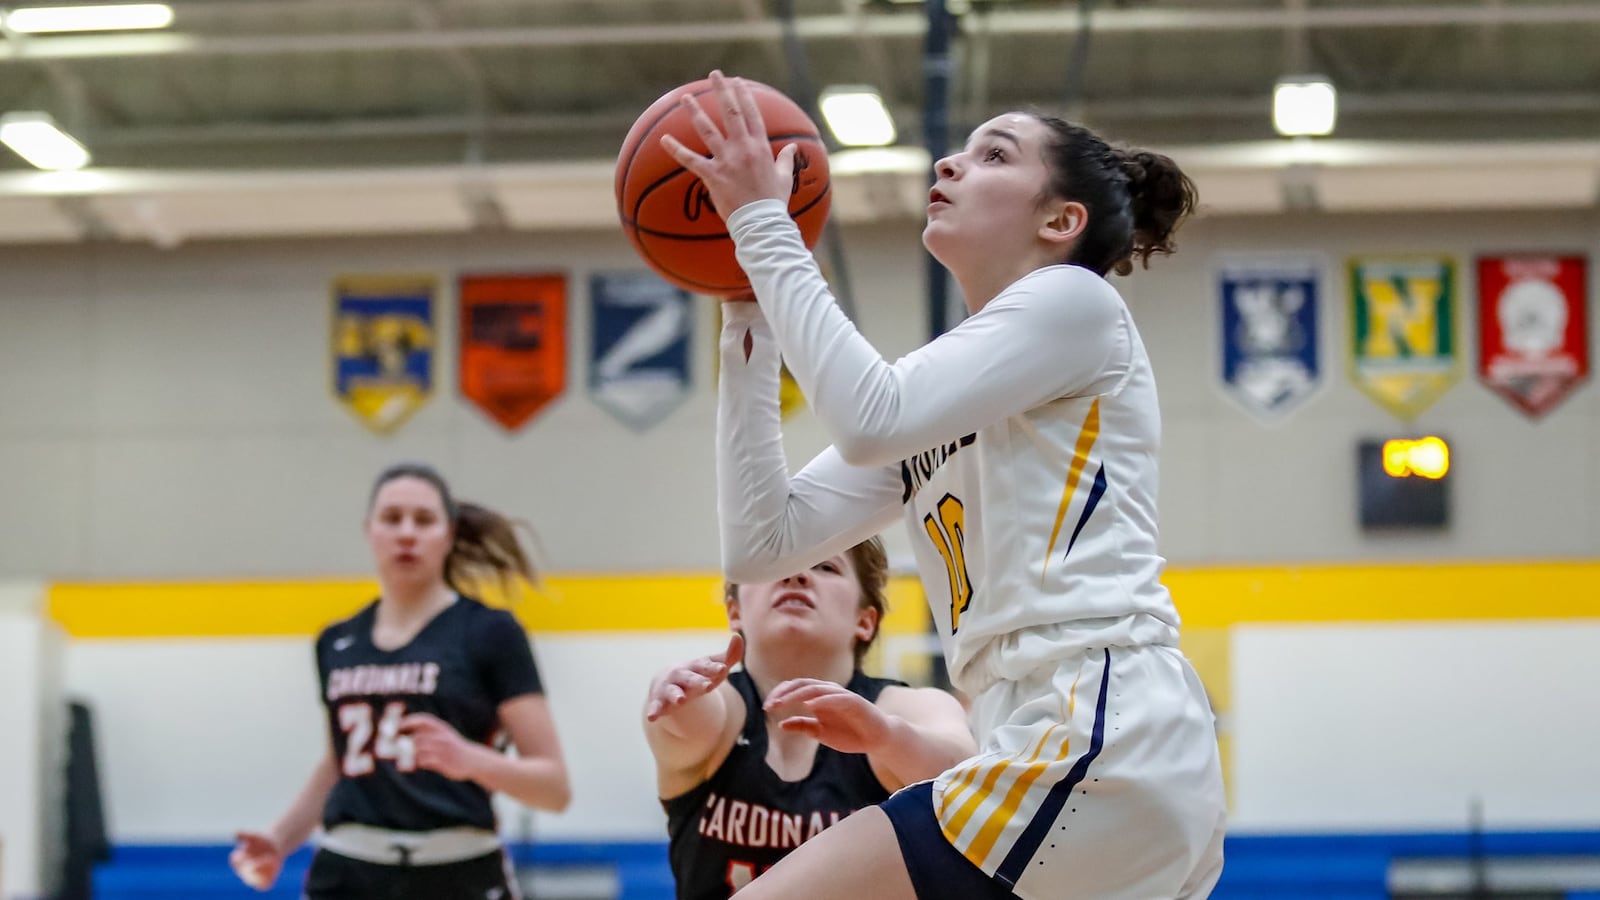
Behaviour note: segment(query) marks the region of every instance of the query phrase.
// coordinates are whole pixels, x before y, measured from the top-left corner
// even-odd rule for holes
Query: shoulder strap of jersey
[[[728,681],[739,694],[745,705],[745,719],[741,734],[758,753],[764,753],[767,743],[766,717],[763,707],[763,702],[753,680],[745,670],[741,668],[729,674]]]
[[[898,680],[878,678],[866,675],[863,671],[857,669],[845,687],[851,691],[861,696],[871,702],[876,703],[884,688],[891,686],[908,687],[906,683]]]

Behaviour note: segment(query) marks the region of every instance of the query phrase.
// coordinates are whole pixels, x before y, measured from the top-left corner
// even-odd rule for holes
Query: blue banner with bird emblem
[[[1264,421],[1277,421],[1311,397],[1322,384],[1319,333],[1319,300],[1323,266],[1313,258],[1226,258],[1219,270],[1222,364],[1221,377],[1226,393],[1251,415]]]

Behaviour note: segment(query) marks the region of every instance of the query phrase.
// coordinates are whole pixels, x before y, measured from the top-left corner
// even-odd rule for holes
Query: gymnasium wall
[[[52,582],[47,617],[68,635],[60,660],[67,690],[95,706],[112,836],[118,842],[224,842],[235,828],[264,824],[281,811],[321,747],[309,634],[371,595],[359,523],[371,476],[388,461],[415,457],[438,463],[463,494],[532,522],[553,577],[548,594],[524,607],[574,774],[577,800],[568,815],[535,817],[537,834],[588,841],[661,835],[636,713],[647,677],[663,663],[717,647],[716,542],[711,460],[713,317],[709,302],[697,309],[690,399],[654,429],[635,434],[586,398],[587,272],[635,266],[631,251],[612,233],[187,245],[166,252],[132,245],[0,249],[0,571],[0,578]],[[1344,259],[1353,253],[1449,252],[1458,260],[1463,312],[1472,304],[1471,258],[1480,251],[1594,251],[1599,233],[1590,213],[1200,220],[1186,232],[1179,255],[1121,282],[1157,368],[1166,425],[1161,498],[1164,545],[1195,658],[1223,715],[1236,824],[1243,832],[1463,828],[1471,797],[1483,798],[1490,827],[1600,829],[1600,763],[1592,752],[1600,723],[1581,691],[1600,674],[1592,652],[1600,627],[1600,400],[1588,385],[1539,422],[1525,418],[1472,379],[1475,315],[1463,315],[1461,382],[1407,427],[1349,384]],[[1221,253],[1316,251],[1325,257],[1322,392],[1278,426],[1258,425],[1220,392],[1215,264]],[[456,272],[567,271],[570,276],[568,393],[518,434],[508,435],[456,395],[452,280]],[[441,276],[441,350],[434,398],[392,437],[374,437],[333,400],[329,384],[329,285],[336,275],[412,272]],[[1437,535],[1365,535],[1356,527],[1354,441],[1415,430],[1446,433],[1455,451],[1453,528]],[[920,344],[926,323],[915,227],[846,230],[859,323],[890,358]],[[789,448],[797,466],[826,439],[803,411],[790,420]],[[895,528],[890,551],[905,560],[909,537]],[[17,760],[0,748],[0,771]]]
[[[1465,827],[1470,803],[1481,800],[1489,825],[1502,828],[1600,827],[1600,764],[1589,750],[1600,731],[1600,712],[1584,699],[1600,677],[1600,606],[1600,563],[1455,564],[1179,569],[1168,577],[1190,620],[1185,644],[1222,715],[1235,825],[1242,830],[1449,829]],[[317,626],[363,604],[374,586],[360,581],[166,585],[59,584],[50,590],[49,616],[71,638],[63,662],[68,690],[96,699],[112,825],[121,842],[202,842],[277,816],[324,746],[309,643]],[[663,833],[637,714],[648,678],[662,666],[722,646],[716,578],[619,576],[614,578],[556,578],[516,607],[531,630],[578,797],[568,814],[532,816],[537,834],[568,840],[649,839]],[[914,578],[898,578],[891,593],[892,612],[872,668],[916,675],[915,645],[927,622]],[[530,818],[508,806],[505,826],[516,834]]]
[[[0,249],[5,317],[0,333],[0,471],[27,474],[0,482],[0,534],[0,576],[122,580],[340,575],[363,572],[367,563],[358,525],[370,477],[389,460],[417,456],[439,464],[464,496],[482,499],[534,523],[551,567],[566,571],[707,571],[717,565],[711,456],[713,308],[700,304],[692,345],[694,391],[685,404],[653,429],[635,434],[585,397],[588,271],[635,266],[619,234],[590,233],[187,245],[168,251],[121,245]],[[1162,500],[1163,547],[1177,563],[1460,558],[1522,559],[1590,555],[1600,543],[1600,392],[1587,385],[1539,422],[1527,419],[1463,372],[1460,383],[1417,419],[1414,428],[1444,432],[1455,446],[1454,528],[1441,535],[1367,537],[1355,525],[1354,441],[1402,431],[1401,423],[1350,385],[1343,259],[1351,253],[1449,252],[1459,260],[1463,311],[1472,303],[1470,260],[1478,252],[1594,249],[1596,230],[1588,213],[1201,220],[1184,233],[1180,254],[1121,281],[1156,365],[1165,419]],[[1218,390],[1217,290],[1211,270],[1221,252],[1309,251],[1328,259],[1321,324],[1325,384],[1320,394],[1276,427],[1258,424]],[[556,270],[570,273],[568,393],[520,432],[509,435],[457,396],[450,281],[457,272]],[[330,281],[339,274],[429,272],[443,279],[436,394],[391,438],[374,437],[332,399],[330,387]],[[845,231],[861,327],[890,358],[916,347],[926,333],[921,256],[914,226]],[[800,413],[791,422],[791,456],[797,465],[826,442],[813,421]],[[1460,357],[1472,365],[1476,316],[1462,315]]]

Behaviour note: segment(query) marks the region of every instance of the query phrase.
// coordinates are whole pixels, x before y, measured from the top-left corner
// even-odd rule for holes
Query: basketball
[[[628,132],[619,154],[614,181],[620,221],[640,257],[667,281],[693,292],[724,295],[747,291],[749,284],[735,257],[734,244],[705,187],[660,145],[660,136],[670,134],[694,152],[706,153],[706,146],[692,126],[690,114],[680,100],[692,93],[710,116],[721,124],[710,80],[703,79],[673,89],[648,107]],[[790,142],[798,145],[788,212],[799,226],[807,248],[816,246],[830,209],[830,183],[826,150],[815,124],[800,106],[779,91],[760,82],[746,81],[760,110],[774,155]]]

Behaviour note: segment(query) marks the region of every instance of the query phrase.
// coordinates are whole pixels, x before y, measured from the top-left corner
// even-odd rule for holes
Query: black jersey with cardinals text
[[[377,648],[371,638],[378,604],[370,604],[352,617],[325,628],[316,641],[317,663],[339,779],[328,798],[322,822],[326,828],[349,822],[409,832],[465,826],[494,830],[496,825],[489,792],[477,784],[416,768],[410,742],[397,732],[404,715],[428,712],[450,725],[468,740],[496,747],[501,740],[498,707],[508,699],[543,691],[526,632],[509,612],[488,607],[473,598],[459,597],[425,625],[409,644],[391,651]]]
[[[874,773],[865,754],[842,753],[819,743],[811,772],[798,781],[785,781],[767,764],[768,734],[763,702],[749,676],[742,670],[731,673],[728,680],[745,702],[746,722],[727,758],[707,781],[679,796],[662,801],[668,817],[669,855],[679,900],[724,900],[803,842],[858,809],[879,803],[890,795]],[[902,683],[869,677],[857,671],[846,687],[874,704],[885,687]]]

